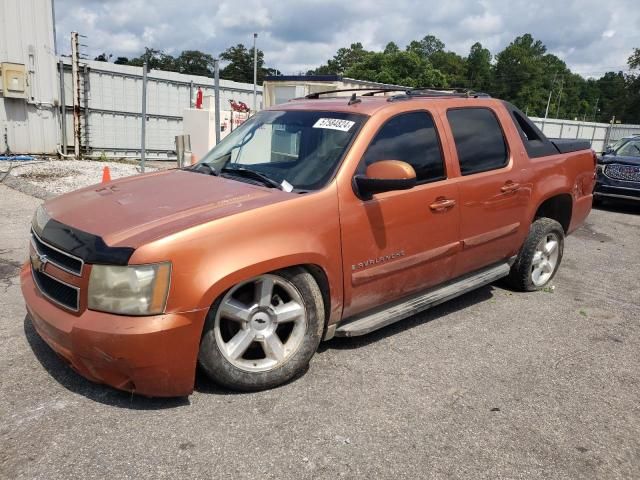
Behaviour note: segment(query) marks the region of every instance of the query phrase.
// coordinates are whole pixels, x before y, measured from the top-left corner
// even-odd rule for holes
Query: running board
[[[420,312],[495,281],[508,275],[510,270],[509,263],[502,263],[456,279],[442,286],[437,287],[426,292],[382,307],[364,315],[353,317],[338,326],[335,332],[335,336],[346,337],[361,336],[411,316]]]

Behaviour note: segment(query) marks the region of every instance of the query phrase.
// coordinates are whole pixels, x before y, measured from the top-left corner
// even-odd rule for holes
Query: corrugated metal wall
[[[11,62],[25,65],[27,70],[27,99],[5,98],[0,92],[0,154],[8,148],[13,152],[46,153],[54,153],[60,140],[58,108],[59,102],[52,8],[51,0],[0,0],[0,62]],[[5,142],[5,131],[8,138]]]
[[[83,61],[80,71],[83,78],[81,97],[82,146],[84,151],[92,155],[118,156],[139,154],[141,140],[142,68],[94,61]],[[182,117],[184,109],[190,108],[191,92],[194,96],[198,87],[202,88],[204,96],[213,95],[213,78],[188,75],[171,72],[152,70],[148,74],[146,144],[149,157],[164,158],[175,149],[174,136],[182,133]],[[221,94],[221,110],[229,110],[229,100],[242,101],[248,105],[252,105],[253,85],[224,80],[220,80]],[[73,131],[71,66],[70,59],[64,59],[64,78],[67,128],[67,145],[73,145]],[[261,106],[262,88],[258,87],[258,106]]]

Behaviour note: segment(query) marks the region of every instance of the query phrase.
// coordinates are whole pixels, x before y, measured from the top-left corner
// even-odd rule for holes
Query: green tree
[[[529,33],[515,38],[505,49],[495,55],[495,64],[492,64],[492,54],[478,42],[473,44],[466,58],[445,49],[445,44],[433,35],[428,35],[419,40],[412,41],[402,50],[393,42],[389,42],[381,52],[367,51],[360,42],[345,48],[340,48],[327,63],[309,71],[308,74],[338,74],[358,79],[408,86],[467,87],[483,91],[511,102],[532,116],[544,116],[548,101],[550,117],[607,121],[614,115],[621,120],[640,123],[640,74],[632,70],[640,68],[640,49],[636,48],[628,60],[632,73],[610,72],[599,79],[586,79],[572,72],[560,58],[547,52],[546,46]]]
[[[633,72],[627,75],[626,79],[628,95],[627,108],[626,107],[625,121],[636,124],[640,124],[640,72]],[[631,70],[640,70],[640,48],[635,48],[633,53],[628,60],[628,64]]]
[[[398,46],[395,42],[390,42],[385,46],[384,53],[387,54],[395,54],[399,52],[400,52],[400,50]]]
[[[350,44],[350,47],[338,49],[333,58],[329,60],[325,65],[322,65],[315,69],[309,71],[308,74],[323,75],[342,75],[350,68],[363,61],[374,52],[366,51],[360,42]]]
[[[445,43],[433,35],[427,35],[418,41],[412,41],[406,46],[406,51],[415,54],[425,62],[429,63],[433,69],[437,70],[446,77],[444,84],[453,87],[462,87],[467,84],[466,77],[466,60],[454,52],[450,51],[445,51]],[[422,86],[444,86],[439,84],[425,84]]]
[[[136,66],[143,66],[143,63],[146,61],[149,70],[155,69],[169,71],[178,71],[178,69],[174,57],[166,53],[161,50],[145,47],[145,52],[138,57],[134,58],[129,61],[129,65]]]
[[[254,55],[254,48],[248,49],[242,44],[238,44],[230,47],[220,54],[219,58],[224,61],[229,62],[220,72],[221,78],[234,81],[248,83],[253,83]],[[271,69],[264,68],[264,54],[259,48],[257,51],[257,83],[262,84],[265,76],[276,73],[278,71]]]
[[[114,55],[110,54],[107,55],[107,54],[103,52],[94,58],[94,61],[107,62],[109,62],[110,58]]]
[[[389,53],[383,52],[371,52],[361,61],[351,66],[344,72],[345,76],[352,78],[411,87],[430,86],[446,86],[447,82],[446,77],[439,71],[433,68],[431,64],[417,53],[409,51],[400,51]]]
[[[629,57],[628,62],[629,68],[633,70],[634,69],[640,69],[640,48],[635,48],[631,56]]]
[[[473,89],[485,91],[490,88],[492,79],[491,61],[492,57],[490,51],[483,47],[481,43],[477,42],[472,45],[466,60],[466,82],[467,86]]]
[[[451,51],[438,50],[431,54],[428,61],[429,61],[433,68],[441,72],[447,79],[448,86],[455,87],[463,87],[468,86],[466,75],[466,59]]]
[[[445,45],[443,42],[436,37],[432,35],[426,35],[422,40],[410,42],[406,50],[415,53],[422,57],[426,60],[429,60],[433,54],[444,51]]]
[[[542,42],[533,38],[529,33],[517,38],[502,51],[497,54],[491,90],[492,94],[511,102],[531,115],[544,116],[548,97],[551,91],[553,101],[550,112],[555,112],[554,108],[559,102],[562,106],[563,98],[567,94],[566,87],[570,73],[563,62],[558,57],[546,53],[546,48]]]
[[[175,60],[176,70],[181,73],[194,75],[209,76],[213,74],[213,68],[214,60],[212,56],[197,50],[185,50]]]
[[[129,60],[127,57],[119,56],[118,56],[114,62],[114,64],[127,65],[129,64]]]
[[[599,120],[607,122],[614,118],[619,121],[629,121],[624,117],[628,107],[629,99],[627,94],[628,90],[628,80],[622,72],[608,72],[597,81],[600,92],[600,111]]]

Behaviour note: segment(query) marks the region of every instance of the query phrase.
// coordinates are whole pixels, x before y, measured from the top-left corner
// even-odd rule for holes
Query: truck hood
[[[240,181],[180,170],[170,170],[126,178],[107,183],[92,186],[63,195],[47,202],[45,206],[50,216],[59,222],[100,237],[110,246],[125,246],[135,248],[144,243],[185,229],[200,224],[291,198],[292,194],[275,189],[251,185]]]

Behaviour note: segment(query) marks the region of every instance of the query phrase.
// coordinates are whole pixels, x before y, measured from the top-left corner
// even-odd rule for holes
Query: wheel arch
[[[201,303],[202,307],[210,307],[231,288],[239,283],[264,274],[273,273],[283,269],[301,268],[308,272],[315,280],[321,292],[324,306],[324,320],[325,328],[332,318],[332,312],[336,311],[337,303],[335,296],[339,293],[332,290],[326,265],[318,258],[301,258],[298,254],[290,257],[283,257],[244,267],[221,277],[210,286],[204,294]]]
[[[545,198],[537,207],[532,217],[531,222],[532,223],[539,218],[549,218],[558,221],[567,235],[571,222],[573,207],[573,198],[570,193],[562,192],[558,192]]]

